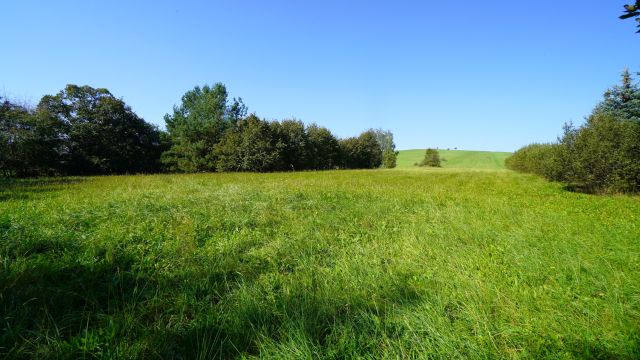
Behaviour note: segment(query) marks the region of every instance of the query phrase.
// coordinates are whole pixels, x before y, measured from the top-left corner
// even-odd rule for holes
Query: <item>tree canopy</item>
[[[37,108],[36,114],[55,126],[61,132],[58,136],[64,140],[64,148],[60,154],[64,170],[71,174],[96,174],[131,173],[157,171],[159,165],[157,160],[162,150],[160,134],[159,130],[136,115],[122,100],[115,97],[106,89],[86,86],[68,85],[56,95],[47,95],[43,97]]]
[[[56,95],[45,95],[35,109],[13,103],[5,98],[0,107],[0,170],[4,175],[20,176],[81,175],[150,172],[160,171],[159,157],[163,149],[161,132],[155,127],[136,115],[122,100],[114,97],[108,90],[86,86],[68,85]]]
[[[247,108],[240,97],[230,100],[225,85],[218,83],[212,86],[195,87],[184,94],[179,105],[173,106],[173,112],[164,116],[167,132],[161,131],[135,114],[129,106],[106,89],[87,86],[68,85],[55,95],[45,95],[35,109],[0,98],[0,176],[90,175],[169,171],[174,172],[226,171],[275,171],[320,170],[347,168],[377,168],[384,162],[386,168],[395,166],[395,146],[391,132],[380,130],[367,130],[357,137],[340,140],[326,128],[313,124],[307,126],[299,120],[267,121],[254,114],[247,116]]]
[[[163,160],[170,170],[187,172],[202,171],[214,171],[216,167],[216,161],[213,149],[222,137],[225,131],[246,115],[247,109],[241,99],[228,100],[227,88],[222,83],[216,83],[211,87],[207,85],[202,87],[197,86],[185,93],[179,106],[174,106],[172,114],[165,114],[165,119],[167,131],[172,144],[170,149],[165,155]]]
[[[597,105],[585,124],[577,128],[570,125],[565,125],[563,135],[556,144],[533,144],[522,148],[515,152],[506,162],[507,167],[514,170],[539,174],[551,180],[565,182],[570,188],[588,192],[640,192],[640,89],[631,76],[629,71],[625,70],[622,74],[621,83],[612,87],[605,92],[603,100]]]

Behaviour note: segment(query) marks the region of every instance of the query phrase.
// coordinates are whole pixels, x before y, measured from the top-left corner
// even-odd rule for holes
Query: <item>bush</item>
[[[422,167],[441,167],[441,161],[439,156],[439,152],[435,149],[429,148],[430,149],[426,149],[424,158],[423,159],[418,165]]]
[[[602,113],[591,116],[585,125],[577,129],[566,125],[563,137],[555,144],[531,144],[520,149],[504,161],[507,168],[522,172],[538,174],[550,180],[563,182],[572,188],[586,192],[640,192],[640,123],[633,120],[619,119],[610,114]]]
[[[505,160],[505,164],[508,169],[526,173],[536,174],[550,178],[554,177],[551,170],[554,166],[553,164],[557,161],[559,144],[539,144],[535,143],[526,146],[520,149],[515,152]]]
[[[573,189],[588,192],[627,193],[640,191],[640,88],[632,82],[629,72],[625,71],[622,77],[622,85],[608,89],[603,100],[597,105],[585,124],[577,129],[568,124],[564,128],[564,134],[556,144],[534,144],[523,147],[506,160],[506,166],[513,170],[541,175],[548,179],[563,182]]]
[[[596,114],[589,118],[587,124],[578,130],[569,143],[566,139],[563,143],[571,160],[570,164],[564,176],[564,180],[571,184],[591,192],[640,192],[640,122],[624,119],[618,119],[608,114]]]
[[[397,165],[397,158],[398,152],[393,150],[387,149],[383,151],[382,167],[385,168],[395,168]]]

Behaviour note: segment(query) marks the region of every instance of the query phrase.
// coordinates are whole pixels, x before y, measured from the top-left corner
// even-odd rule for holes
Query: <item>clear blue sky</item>
[[[251,111],[268,119],[296,118],[328,127],[339,136],[352,136],[369,127],[392,129],[399,149],[431,147],[510,151],[528,143],[554,140],[567,120],[580,123],[626,66],[640,71],[640,35],[635,35],[635,21],[618,21],[624,1],[305,1],[59,1],[4,0],[0,9],[0,94],[35,103],[45,94],[55,94],[68,83],[108,88],[148,121],[163,126],[163,118],[185,91],[197,85],[223,82],[232,96],[242,96]]]

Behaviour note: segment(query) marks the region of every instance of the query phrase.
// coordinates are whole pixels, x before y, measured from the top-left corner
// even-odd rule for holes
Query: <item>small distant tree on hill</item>
[[[441,167],[441,159],[440,159],[438,151],[436,149],[428,148],[430,149],[426,149],[424,159],[420,162],[419,166],[423,167],[427,166],[428,167]]]

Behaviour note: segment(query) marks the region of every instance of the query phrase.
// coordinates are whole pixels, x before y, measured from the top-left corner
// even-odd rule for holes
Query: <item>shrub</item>
[[[585,124],[577,129],[570,125],[565,125],[563,135],[556,144],[534,144],[523,147],[506,160],[506,166],[513,170],[538,174],[551,180],[560,181],[575,189],[588,192],[640,192],[640,88],[632,82],[629,72],[625,71],[622,76],[622,84],[609,89],[605,94],[604,99],[597,105]]]
[[[382,167],[385,168],[395,168],[397,165],[397,158],[398,152],[393,150],[387,149],[383,151]]]
[[[608,114],[596,114],[589,118],[587,123],[575,133],[571,143],[565,140],[566,153],[570,156],[571,164],[567,169],[564,179],[568,183],[593,192],[640,192],[640,122],[624,119],[618,119]]]
[[[559,145],[555,144],[539,144],[535,143],[526,146],[520,149],[515,152],[505,160],[505,164],[508,169],[526,173],[532,173],[547,177],[551,177],[552,172],[550,170],[553,166],[553,164],[557,157],[557,150]]]
[[[428,167],[441,167],[441,162],[438,151],[435,149],[429,148],[425,150],[425,155],[423,159],[420,163],[419,166],[423,167],[427,166]]]

